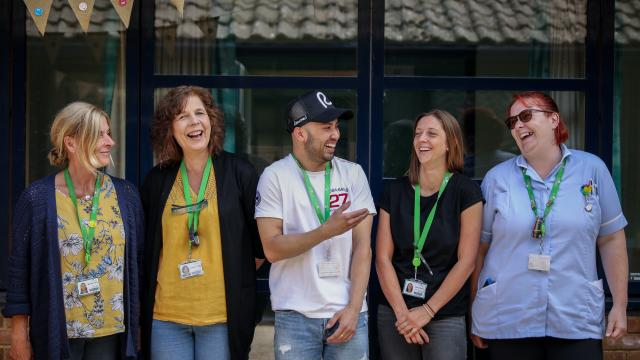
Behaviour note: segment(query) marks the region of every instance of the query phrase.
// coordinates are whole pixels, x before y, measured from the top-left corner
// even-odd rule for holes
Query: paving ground
[[[252,360],[274,360],[274,354],[273,347],[274,329],[273,324],[261,324],[256,327],[254,338],[251,349],[252,349],[249,358]]]

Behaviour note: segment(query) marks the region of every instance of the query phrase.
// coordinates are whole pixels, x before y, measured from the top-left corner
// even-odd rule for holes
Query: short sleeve
[[[595,176],[595,190],[598,197],[601,210],[601,222],[598,236],[605,236],[616,232],[624,228],[628,223],[623,214],[620,201],[612,178],[605,164],[599,158]]]
[[[355,180],[350,187],[353,189],[351,203],[352,201],[351,208],[350,206],[351,211],[359,209],[366,208],[369,210],[369,213],[374,215],[377,213],[375,207],[368,182],[363,170],[359,165],[356,165],[355,173],[356,172]]]
[[[483,243],[490,243],[492,239],[492,227],[496,212],[496,208],[495,177],[493,176],[493,172],[490,171],[481,183],[481,191],[486,203],[483,208],[483,215],[481,236],[480,241]]]
[[[461,212],[474,205],[479,202],[484,201],[482,192],[479,186],[472,180],[468,178],[463,175],[457,175],[464,177],[461,182],[462,185],[461,188],[460,206]]]
[[[266,168],[260,177],[257,188],[255,206],[255,218],[268,217],[282,219],[283,217],[283,210],[282,191],[280,187],[277,175],[271,168]]]
[[[390,213],[390,193],[391,181],[387,181],[384,186],[384,188],[381,197],[379,198],[378,205],[379,208],[384,210],[388,213]]]

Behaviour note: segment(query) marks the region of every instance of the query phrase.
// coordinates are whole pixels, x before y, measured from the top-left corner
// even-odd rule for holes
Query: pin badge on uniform
[[[589,181],[585,184],[581,186],[580,190],[585,200],[585,208],[584,206],[585,211],[590,212],[592,211],[593,207],[592,202],[591,204],[590,199],[593,193],[593,180],[589,178]]]
[[[85,2],[80,2],[78,6],[80,11],[86,11],[88,8],[88,4]]]
[[[40,7],[36,7],[34,10],[34,14],[37,16],[42,16],[44,12],[42,8]]]

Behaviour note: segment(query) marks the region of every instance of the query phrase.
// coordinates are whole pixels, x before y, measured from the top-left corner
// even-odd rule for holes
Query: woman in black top
[[[378,325],[381,354],[384,359],[464,359],[466,355],[466,329],[464,317],[468,308],[469,290],[467,281],[473,270],[480,235],[482,211],[482,195],[478,186],[462,174],[463,162],[463,145],[461,131],[456,119],[446,111],[435,110],[418,115],[414,123],[413,149],[408,175],[388,183],[381,199],[377,237],[376,268],[385,299],[378,309]],[[414,213],[419,214],[419,221],[415,222]]]

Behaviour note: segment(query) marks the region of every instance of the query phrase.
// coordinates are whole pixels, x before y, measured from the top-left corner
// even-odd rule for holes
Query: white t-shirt
[[[348,304],[351,284],[349,274],[351,262],[352,242],[352,230],[324,241],[302,254],[272,264],[269,278],[273,310],[294,310],[310,318],[329,318]],[[283,234],[304,233],[318,228],[321,224],[310,201],[304,184],[303,175],[293,157],[289,155],[266,168],[260,178],[257,191],[255,218],[265,217],[283,219]],[[330,202],[332,213],[346,201],[352,201],[347,212],[368,208],[370,214],[376,214],[375,207],[370,191],[367,179],[360,165],[335,157],[332,162]],[[319,278],[317,265],[325,260],[328,250],[331,255],[331,260],[339,263],[340,276]],[[324,171],[307,173],[319,200],[320,209],[324,209]],[[367,311],[365,300],[360,311]]]

